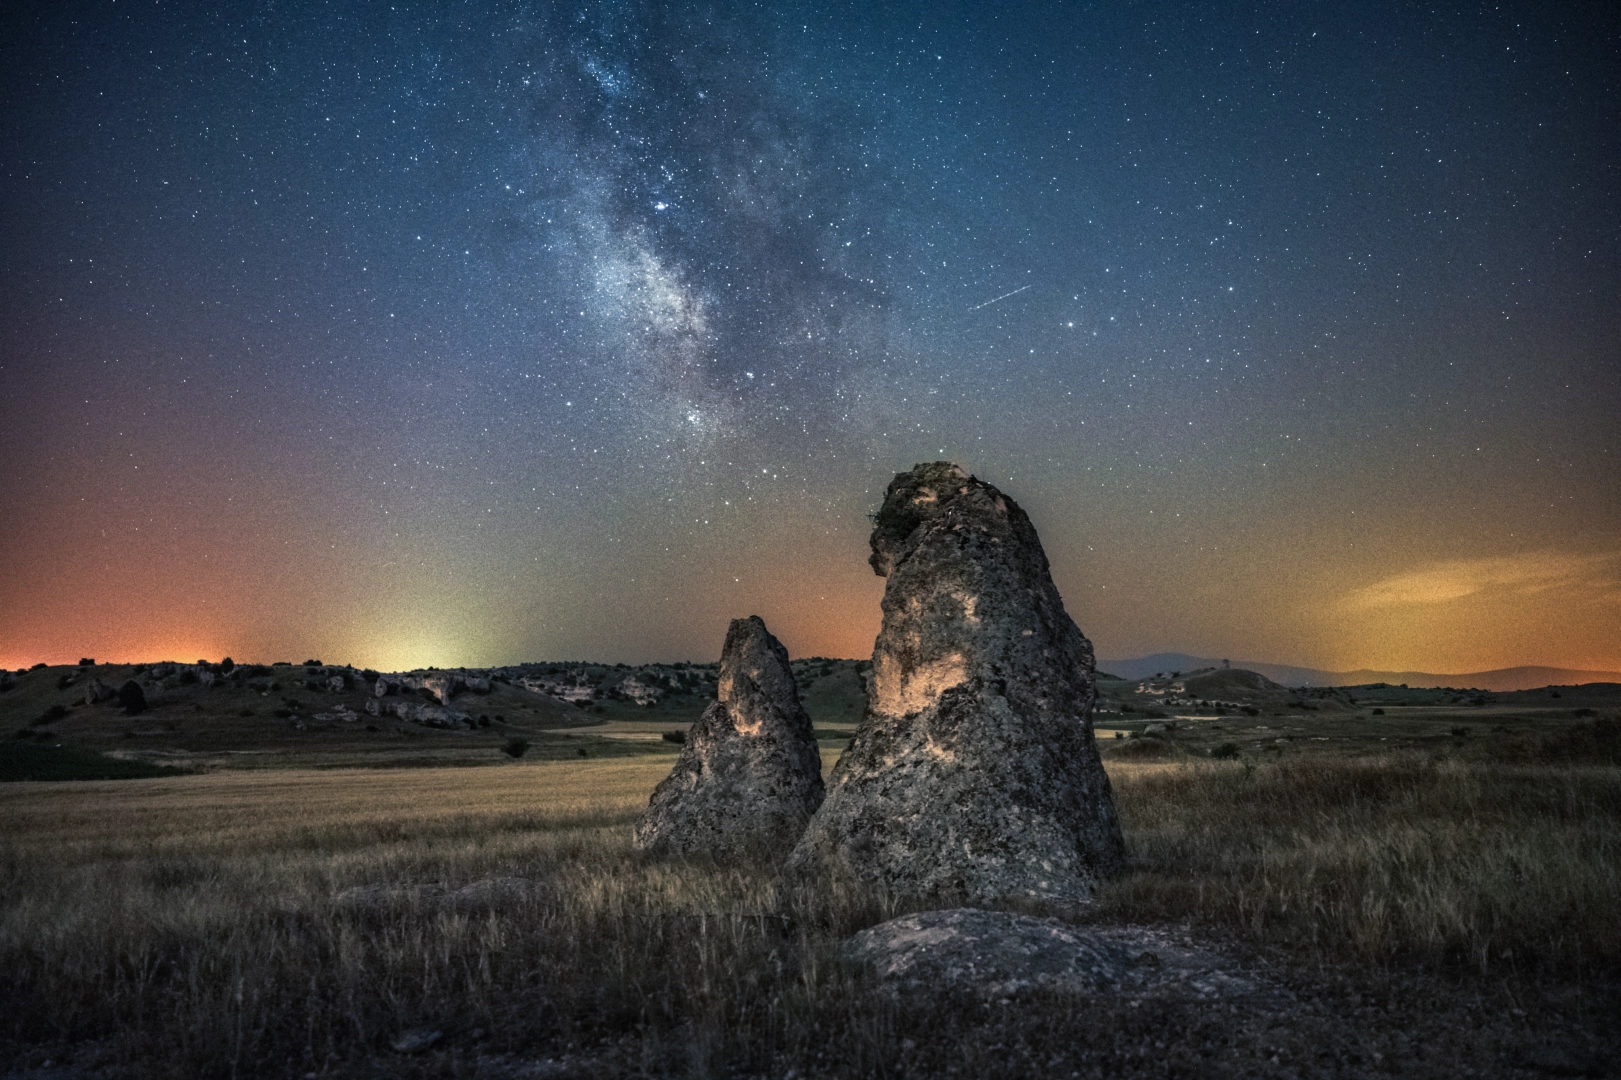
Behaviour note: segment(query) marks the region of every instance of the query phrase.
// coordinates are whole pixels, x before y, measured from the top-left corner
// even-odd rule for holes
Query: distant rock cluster
[[[798,700],[786,654],[757,618],[733,622],[723,657],[720,700],[694,727],[673,773],[660,784],[634,834],[639,847],[723,857],[762,846],[788,858],[788,871],[807,876],[847,875],[902,896],[990,903],[1026,898],[1083,904],[1124,861],[1124,842],[1090,725],[1095,693],[1093,649],[1064,610],[1034,527],[1014,501],[953,464],[923,464],[894,478],[874,522],[870,564],[887,581],[865,715],[823,794],[813,734]]]

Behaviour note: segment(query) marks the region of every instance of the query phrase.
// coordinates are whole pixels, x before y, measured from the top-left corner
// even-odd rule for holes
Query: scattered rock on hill
[[[731,858],[753,851],[784,852],[791,847],[824,797],[819,752],[810,720],[799,700],[787,652],[757,616],[731,621],[721,657],[718,698],[689,730],[675,768],[654,790],[648,808],[632,834],[635,846],[643,850]]]
[[[896,476],[875,519],[870,564],[887,581],[864,718],[830,778],[827,798],[792,855],[791,867],[802,873],[845,872],[904,896],[960,897],[979,904],[1028,896],[1078,904],[1091,898],[1096,882],[1122,865],[1124,845],[1109,786],[1092,736],[1093,648],[1064,610],[1035,529],[1014,501],[950,463],[936,462]]]
[[[112,688],[97,678],[92,678],[84,687],[84,703],[88,705],[99,704],[117,696],[117,692]]]
[[[1230,999],[1285,996],[1284,990],[1246,971],[1232,958],[1197,945],[1180,932],[1167,928],[1127,927],[1102,928],[1069,926],[1056,920],[967,908],[926,912],[900,917],[856,934],[844,943],[846,957],[869,966],[878,979],[896,993],[958,992],[995,1000],[1031,990],[1116,998],[1170,998],[1210,1002]]]

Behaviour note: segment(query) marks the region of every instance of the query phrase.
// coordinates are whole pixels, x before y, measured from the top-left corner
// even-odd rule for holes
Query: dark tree
[[[128,680],[118,690],[118,700],[128,714],[133,715],[144,712],[147,707],[147,703],[144,692],[139,684],[133,680]]]

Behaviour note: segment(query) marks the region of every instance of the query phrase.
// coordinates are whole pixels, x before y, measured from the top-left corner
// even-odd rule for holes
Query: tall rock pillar
[[[895,476],[874,522],[870,564],[887,581],[863,721],[830,777],[826,799],[792,854],[790,868],[801,873],[845,872],[903,895],[982,903],[1029,897],[1078,904],[1090,899],[1099,880],[1122,867],[1124,846],[1110,788],[1094,741],[1091,720],[1095,692],[1093,648],[1065,611],[1034,527],[1015,501],[951,463],[937,462]]]
[[[786,650],[757,616],[731,621],[720,661],[717,699],[692,726],[673,771],[655,788],[647,811],[634,828],[633,843],[638,849],[676,854],[699,854],[726,860],[751,853],[783,855],[791,848],[824,797],[820,757],[811,721],[800,702]]]

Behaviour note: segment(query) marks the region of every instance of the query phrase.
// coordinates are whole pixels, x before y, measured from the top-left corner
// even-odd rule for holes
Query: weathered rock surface
[[[846,873],[901,895],[990,903],[1023,896],[1076,904],[1090,900],[1098,881],[1120,867],[1125,851],[1109,785],[1093,737],[1094,667],[1093,648],[1064,610],[1034,527],[1014,501],[950,463],[918,465],[891,482],[870,539],[873,569],[888,578],[863,721],[830,777],[828,796],[791,856],[790,869],[806,874]]]
[[[731,621],[721,657],[717,702],[709,707],[687,733],[683,749],[671,774],[654,789],[648,809],[634,828],[633,841],[638,849],[729,858],[752,852],[785,852],[791,847],[824,797],[820,758],[811,722],[799,701],[787,652],[757,616]]]
[[[1160,927],[1078,927],[1047,919],[967,908],[925,912],[897,918],[854,935],[844,945],[845,956],[868,967],[879,980],[898,993],[961,992],[994,1000],[1029,991],[1206,1001],[1283,996],[1283,990],[1219,952],[1198,945],[1176,930]]]
[[[116,696],[115,690],[97,678],[91,678],[85,686],[84,703],[88,705],[98,704]]]

